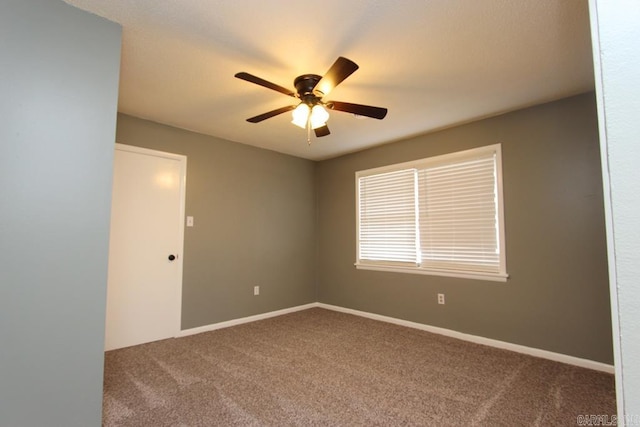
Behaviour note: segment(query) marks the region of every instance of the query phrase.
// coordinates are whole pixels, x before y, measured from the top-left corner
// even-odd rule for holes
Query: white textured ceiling
[[[591,90],[594,86],[587,0],[325,0],[321,1],[285,0],[65,0],[69,3],[123,25],[123,41],[119,112],[186,129],[305,158],[319,160],[465,122]],[[293,90],[293,78],[305,73],[324,74],[339,55],[356,62],[361,68],[331,92],[329,99],[385,107],[390,111],[384,120],[356,118],[348,113],[332,112],[328,124],[332,135],[307,142],[305,131],[291,124],[289,112],[254,125],[245,119],[295,102],[292,98],[233,77],[242,70]]]

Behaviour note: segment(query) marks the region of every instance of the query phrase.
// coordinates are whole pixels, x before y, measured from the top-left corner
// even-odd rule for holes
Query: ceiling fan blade
[[[326,136],[330,134],[329,128],[325,125],[314,129],[314,130],[316,137],[321,137]]]
[[[258,85],[271,89],[292,97],[296,96],[294,92],[288,89],[270,82],[258,77],[248,73],[244,72],[240,72],[236,74],[235,73],[235,77]]]
[[[330,101],[325,104],[333,110],[345,112],[352,113],[356,115],[369,117],[377,119],[383,119],[386,115],[388,111],[386,108],[377,107],[365,105],[342,102],[334,101]]]
[[[247,121],[253,123],[257,123],[267,119],[292,110],[297,106],[287,106],[281,108],[264,113],[247,119]]]
[[[320,97],[326,96],[329,92],[359,68],[357,64],[347,58],[339,57],[316,85],[313,91]]]

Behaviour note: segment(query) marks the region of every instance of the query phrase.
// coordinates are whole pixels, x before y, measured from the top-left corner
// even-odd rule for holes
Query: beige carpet
[[[184,338],[161,341],[106,353],[103,424],[109,426],[440,426],[448,425],[519,426],[575,426],[579,414],[615,414],[614,379],[611,375],[461,341],[421,331],[322,309],[311,309],[292,314]]]

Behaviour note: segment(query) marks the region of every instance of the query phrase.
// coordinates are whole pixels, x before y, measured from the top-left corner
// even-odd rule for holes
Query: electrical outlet
[[[438,304],[440,304],[444,305],[445,303],[445,295],[441,293],[440,292],[437,296],[438,300]]]
[[[259,295],[260,291],[260,287],[258,286],[254,286],[254,295]]]

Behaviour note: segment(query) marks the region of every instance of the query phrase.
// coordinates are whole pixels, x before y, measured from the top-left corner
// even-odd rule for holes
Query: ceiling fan
[[[378,107],[335,101],[322,101],[324,97],[334,88],[359,68],[357,64],[346,58],[340,56],[323,76],[312,74],[305,74],[297,77],[294,81],[295,92],[245,72],[236,73],[235,77],[279,92],[292,97],[300,99],[298,104],[282,107],[247,119],[248,122],[256,123],[281,114],[293,110],[293,118],[292,123],[302,128],[306,128],[308,132],[308,141],[310,141],[310,132],[312,128],[317,138],[331,134],[325,122],[330,118],[327,109],[355,114],[357,116],[364,116],[382,120],[387,115],[387,109]]]

